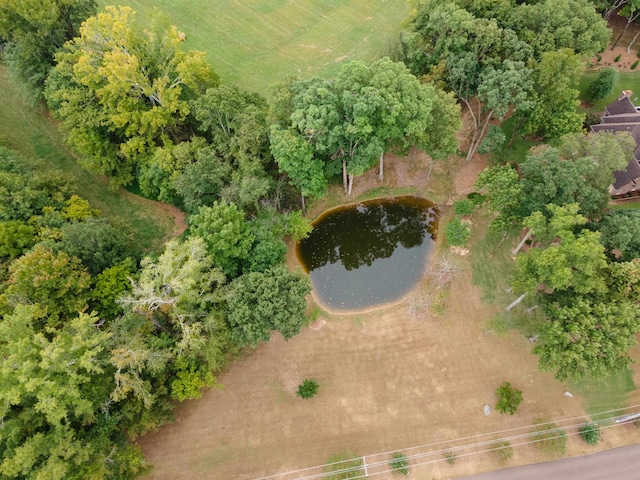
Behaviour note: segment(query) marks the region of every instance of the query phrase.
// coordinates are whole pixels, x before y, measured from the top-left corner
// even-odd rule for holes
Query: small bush
[[[601,437],[601,433],[599,424],[595,423],[587,423],[579,428],[579,432],[583,440],[589,445],[595,446],[599,441]]]
[[[536,426],[532,432],[537,434],[531,436],[531,440],[536,448],[542,452],[550,456],[557,457],[564,455],[566,451],[567,435],[565,431],[561,429],[554,423],[550,423]]]
[[[516,412],[517,408],[523,399],[521,391],[511,386],[509,382],[505,382],[497,389],[496,393],[499,399],[495,407],[497,411],[499,411],[504,414],[508,414],[512,415]]]
[[[497,459],[499,463],[503,465],[507,463],[514,455],[513,450],[508,441],[499,441],[492,445],[491,444],[492,453]]]
[[[454,202],[453,207],[456,214],[461,216],[470,215],[473,213],[474,205],[472,201],[468,199],[462,199]]]
[[[474,206],[478,206],[482,205],[486,197],[483,195],[477,192],[472,192],[467,195],[467,198],[473,202]]]
[[[598,100],[604,98],[612,92],[618,77],[618,72],[612,68],[605,68],[600,71],[598,77],[588,86],[588,95],[593,100]]]
[[[444,454],[446,460],[448,464],[453,465],[455,464],[457,459],[457,455],[454,453],[450,451]]]
[[[640,62],[640,60],[636,60],[631,66],[630,68],[633,70],[637,68],[637,67]]]
[[[316,395],[317,391],[318,391],[319,385],[315,380],[305,379],[298,387],[296,394],[299,397],[303,399],[307,399],[311,398]]]
[[[494,125],[490,125],[488,130],[478,149],[478,153],[482,154],[486,154],[493,153],[499,150],[503,147],[506,140],[506,137],[503,131],[500,127]]]
[[[620,54],[616,56],[614,60],[614,62],[618,62],[621,58],[621,54]]]
[[[409,465],[408,461],[403,453],[399,452],[392,453],[392,458],[389,462],[389,464],[393,470],[393,473],[404,475],[408,475],[409,473],[408,467]]]
[[[324,468],[324,472],[330,474],[324,478],[331,480],[346,480],[354,478],[361,478],[365,476],[363,465],[362,457],[356,455],[351,452],[346,451],[331,455],[328,460],[327,464]]]
[[[448,223],[445,230],[445,235],[447,240],[450,245],[455,246],[466,246],[469,239],[471,235],[469,225],[465,223],[463,223],[459,217],[456,217]]]
[[[596,55],[597,61],[597,62],[601,62],[602,58],[603,57],[599,54]]]

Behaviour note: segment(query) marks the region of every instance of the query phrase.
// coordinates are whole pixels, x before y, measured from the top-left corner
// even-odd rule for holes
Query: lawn
[[[632,90],[634,93],[631,98],[632,102],[636,105],[640,105],[640,71],[636,72],[619,72],[617,82],[613,89],[612,93],[603,99],[596,101],[589,110],[597,113],[604,111],[604,107],[618,98],[618,97],[623,90]],[[598,73],[594,71],[586,71],[580,79],[579,87],[581,99],[587,99],[587,87],[597,78]]]
[[[217,0],[213,2],[201,0],[122,0],[119,4],[131,6],[138,14],[138,18],[144,21],[155,8],[168,15],[172,23],[187,34],[186,48],[207,51],[208,60],[224,82],[234,82],[247,89],[265,93],[270,85],[290,75],[305,77],[317,75],[327,76],[336,72],[341,62],[358,59],[370,61],[390,52],[396,43],[402,22],[409,12],[406,0],[373,1],[369,0],[296,0]],[[97,3],[102,7],[113,2],[101,0]]]
[[[72,183],[77,193],[110,218],[127,224],[132,230],[139,244],[153,250],[161,250],[163,244],[172,233],[174,221],[172,217],[159,213],[159,204],[131,194],[121,189],[116,191],[108,188],[108,182],[106,178],[86,172],[77,163],[72,153],[65,145],[55,122],[50,118],[42,105],[32,105],[28,100],[28,96],[19,85],[10,79],[5,68],[0,65],[0,138],[0,144],[20,152],[27,158],[32,160],[40,168],[55,168],[65,171],[72,179]]]

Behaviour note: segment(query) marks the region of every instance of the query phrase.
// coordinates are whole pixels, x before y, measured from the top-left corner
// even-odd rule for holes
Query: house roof
[[[622,193],[636,188],[634,181],[640,179],[640,164],[638,161],[640,158],[640,113],[633,104],[630,99],[631,91],[624,91],[618,99],[605,107],[605,114],[601,119],[601,123],[596,125],[591,126],[593,132],[605,131],[616,132],[620,132],[625,131],[630,132],[635,141],[634,157],[629,162],[625,171],[620,171],[614,172],[615,181],[612,187],[612,192]]]
[[[622,95],[619,99],[611,103],[605,107],[606,115],[616,115],[632,113],[636,113],[636,110],[628,95]]]

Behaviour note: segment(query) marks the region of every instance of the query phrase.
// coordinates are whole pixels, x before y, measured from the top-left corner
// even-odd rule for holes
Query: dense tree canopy
[[[93,169],[111,176],[121,183],[130,183],[137,167],[159,147],[166,147],[187,139],[190,107],[189,101],[217,84],[217,78],[205,60],[202,52],[183,52],[180,46],[181,38],[176,27],[170,26],[165,18],[158,15],[153,19],[151,29],[146,29],[136,23],[134,12],[128,7],[107,7],[104,12],[87,20],[80,29],[80,34],[56,55],[57,64],[47,82],[46,96],[48,104],[67,132],[70,145],[83,155],[84,162]]]
[[[4,0],[0,5],[0,38],[9,42],[5,49],[5,57],[13,71],[33,87],[42,88],[49,71],[54,64],[54,55],[65,43],[78,35],[80,24],[96,12],[96,0]]]

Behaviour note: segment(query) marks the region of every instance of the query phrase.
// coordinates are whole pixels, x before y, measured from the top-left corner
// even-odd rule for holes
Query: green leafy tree
[[[36,241],[36,228],[18,220],[0,222],[0,257],[13,259],[21,255],[34,245]]]
[[[31,86],[37,89],[41,89],[50,69],[54,64],[54,53],[68,41],[78,35],[80,24],[89,17],[96,13],[96,0],[31,0],[25,1],[7,0],[0,3],[0,37],[9,43],[5,47],[5,56],[11,69]]]
[[[59,251],[63,251],[71,256],[79,258],[91,274],[95,275],[123,260],[132,253],[128,248],[128,240],[123,232],[114,227],[104,218],[91,218],[81,222],[68,223],[61,228],[61,241],[54,247]]]
[[[616,70],[612,68],[605,68],[599,71],[598,77],[588,86],[588,95],[593,100],[598,100],[606,97],[611,94],[618,78],[618,75]]]
[[[549,304],[545,309],[549,322],[540,327],[540,341],[532,351],[539,356],[539,367],[546,371],[555,370],[556,379],[563,380],[570,378],[579,380],[587,374],[597,377],[604,377],[628,366],[632,361],[627,351],[636,343],[634,334],[640,331],[640,323],[637,306],[628,301],[610,302],[604,301],[596,301],[586,297],[574,297],[570,305]]]
[[[222,85],[215,88],[211,88],[192,102],[193,113],[198,121],[200,129],[212,144],[217,154],[231,166],[230,180],[220,192],[220,196],[229,203],[235,203],[241,207],[255,206],[260,198],[267,194],[271,186],[271,182],[265,170],[270,159],[267,118],[268,107],[265,99],[257,94],[243,91],[234,85]]]
[[[574,204],[563,207],[548,205],[547,207],[551,213],[550,220],[541,215],[536,215],[537,221],[530,220],[525,223],[542,237],[549,239],[558,239],[544,248],[534,248],[517,257],[513,277],[513,284],[517,289],[528,292],[535,292],[541,289],[558,294],[580,295],[605,293],[607,289],[605,280],[606,276],[607,263],[599,232],[594,232],[584,229],[574,234],[575,225],[586,224],[586,219],[577,213],[578,205]]]
[[[103,317],[113,319],[122,314],[122,310],[121,306],[118,302],[119,298],[125,295],[131,288],[131,279],[135,277],[134,272],[136,268],[135,262],[132,259],[128,258],[116,265],[106,268],[97,275],[91,292],[90,306],[97,311]]]
[[[299,332],[305,321],[306,302],[305,297],[311,290],[309,279],[301,274],[289,272],[285,266],[280,265],[272,268],[264,273],[254,272],[243,275],[232,282],[229,286],[227,294],[227,319],[231,329],[231,337],[237,345],[256,345],[261,341],[268,341],[272,331],[279,331],[287,341]]]
[[[519,37],[534,48],[535,55],[538,59],[546,52],[556,51],[562,49],[570,49],[585,58],[591,57],[605,49],[611,37],[611,31],[607,28],[607,24],[596,11],[593,3],[588,0],[543,0],[543,1],[520,4],[514,11],[514,16],[510,21]]]
[[[479,174],[475,185],[477,189],[484,191],[488,202],[489,211],[498,215],[492,222],[491,227],[497,230],[506,230],[521,220],[522,216],[521,212],[522,190],[523,188],[517,171],[509,165],[500,166],[487,168]]]
[[[620,261],[628,261],[636,258],[640,258],[640,211],[631,209],[620,209],[606,212],[600,221],[596,225],[601,234],[601,242],[605,247],[610,258],[616,259]]]
[[[227,204],[223,202],[214,202],[213,206],[206,206],[200,207],[198,213],[190,217],[191,234],[204,240],[209,254],[213,257],[215,264],[222,268],[226,276],[232,279],[239,275],[242,262],[248,257],[254,238],[244,219],[244,213],[234,204]]]
[[[185,139],[189,132],[189,100],[217,83],[217,78],[205,61],[204,53],[192,51],[185,53],[180,48],[181,38],[176,27],[172,27],[165,18],[157,14],[151,19],[149,30],[135,22],[134,13],[129,7],[117,7],[107,6],[104,12],[87,20],[80,29],[80,34],[56,55],[57,64],[48,79],[45,94],[49,107],[61,121],[70,145],[81,154],[86,166],[113,177],[114,181],[127,184],[133,179],[136,168],[159,147],[168,147]]]
[[[77,479],[118,477],[131,478],[148,470],[138,449],[129,449],[118,435],[109,436],[109,423],[99,408],[108,394],[109,385],[107,345],[111,334],[96,327],[99,318],[82,313],[71,317],[54,333],[45,334],[38,325],[45,323],[37,306],[20,305],[0,322],[0,364],[2,383],[0,394],[4,433],[0,438],[0,472],[6,478],[60,478]],[[123,456],[127,458],[127,466],[122,465]]]
[[[521,112],[524,123],[524,134],[536,135],[551,142],[556,142],[564,135],[570,133],[582,133],[584,118],[583,114],[578,113],[580,91],[576,87],[583,68],[581,58],[569,48],[544,52],[539,61],[535,62],[532,77],[534,83],[529,96],[533,102],[533,108],[525,112]]]
[[[71,257],[64,252],[55,253],[51,250],[41,245],[37,245],[33,250],[14,261],[9,268],[10,275],[6,289],[1,298],[3,303],[11,307],[23,304],[37,305],[42,314],[41,318],[45,319],[48,326],[59,327],[67,316],[75,314],[82,311],[86,308],[91,278],[89,274],[78,259]]]
[[[499,397],[495,407],[500,413],[513,415],[516,411],[523,399],[521,390],[511,386],[510,382],[505,382],[497,389],[496,394]]]
[[[270,144],[271,152],[281,171],[285,172],[293,185],[300,189],[303,212],[305,208],[305,197],[320,198],[327,192],[328,182],[324,174],[324,161],[314,158],[313,146],[304,139],[290,130],[285,130],[274,124],[270,131]]]

